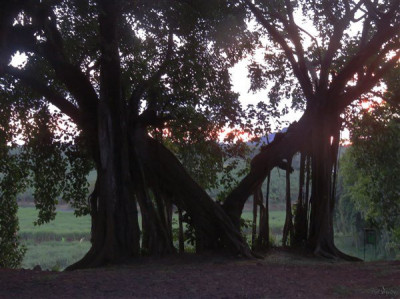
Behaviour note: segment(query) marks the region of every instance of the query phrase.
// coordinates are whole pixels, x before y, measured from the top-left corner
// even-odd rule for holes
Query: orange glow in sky
[[[240,141],[245,142],[249,141],[255,137],[256,136],[252,135],[249,133],[239,129],[222,129],[219,133],[219,140],[222,142],[226,140],[232,140],[235,142]]]
[[[360,105],[363,110],[371,111],[373,109],[374,103],[373,101],[367,99],[363,99],[363,101],[362,99]]]

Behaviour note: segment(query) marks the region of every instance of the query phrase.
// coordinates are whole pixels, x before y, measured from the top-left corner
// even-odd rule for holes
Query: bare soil
[[[265,258],[254,260],[207,255],[200,256],[188,255],[156,259],[152,258],[143,258],[118,266],[68,272],[60,272],[0,269],[0,298],[175,298],[343,298],[400,298],[400,261],[384,262],[340,262],[302,256],[283,250],[271,250]]]

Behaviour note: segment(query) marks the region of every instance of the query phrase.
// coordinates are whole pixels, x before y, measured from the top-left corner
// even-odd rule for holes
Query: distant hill
[[[255,142],[256,141],[251,141],[247,142],[248,145],[252,147],[254,146],[257,147],[271,143],[275,138],[275,137],[278,132],[273,132],[275,133],[272,133],[267,136],[261,137],[259,141]],[[286,132],[288,128],[286,127],[279,131],[279,133],[284,133]]]

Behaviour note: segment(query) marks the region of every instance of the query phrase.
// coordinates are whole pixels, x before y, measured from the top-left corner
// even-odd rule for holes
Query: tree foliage
[[[363,218],[376,228],[388,231],[392,234],[392,240],[398,239],[400,220],[399,186],[397,180],[400,173],[399,161],[400,133],[398,108],[390,108],[383,104],[378,104],[352,118],[351,127],[351,137],[352,145],[346,153],[342,163],[344,199],[348,201],[348,205],[352,205],[354,211],[360,212]]]

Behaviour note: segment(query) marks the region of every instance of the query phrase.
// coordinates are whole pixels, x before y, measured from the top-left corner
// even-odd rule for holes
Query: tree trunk
[[[333,191],[333,169],[336,161],[338,150],[340,126],[339,117],[334,115],[330,117],[325,117],[319,120],[320,125],[313,128],[313,134],[311,154],[312,156],[312,177],[311,200],[311,208],[308,247],[317,255],[330,258],[341,258],[354,260],[358,260],[347,255],[338,250],[334,244],[333,216],[334,200],[332,197]]]
[[[311,158],[308,154],[307,156],[306,165],[306,181],[305,200],[305,206],[304,204],[305,209],[304,213],[306,216],[306,223],[305,232],[306,240],[308,240],[309,231],[310,213],[310,191],[311,171]]]
[[[83,259],[67,268],[67,270],[100,266],[109,263],[115,263],[131,257],[139,256],[140,247],[139,243],[140,237],[137,208],[133,188],[133,181],[130,173],[130,169],[128,143],[125,137],[127,136],[126,124],[124,120],[123,114],[107,105],[106,100],[99,104],[98,120],[100,161],[98,161],[97,174],[98,174],[97,205],[96,212],[92,211],[95,215],[95,225],[92,232],[92,247]],[[96,206],[93,202],[92,207]]]
[[[269,203],[270,187],[271,171],[268,172],[267,181],[267,185],[265,201],[265,233],[264,237],[265,241],[265,247],[268,248],[270,247],[270,235],[269,216]]]
[[[259,232],[257,240],[257,244],[256,249],[259,250],[264,250],[268,248],[269,234],[268,215],[268,211],[267,207],[264,206],[263,202],[262,185],[257,189],[257,202],[260,208],[259,227]],[[268,177],[267,181],[269,179],[269,175]]]
[[[290,167],[291,169],[292,158],[289,158],[287,162],[286,177],[286,217],[283,232],[282,242],[283,246],[293,245],[292,238],[293,240],[293,220],[291,200],[290,187]],[[288,241],[288,236],[289,238],[289,244]]]
[[[101,41],[100,90],[100,101],[97,109],[98,157],[96,153],[98,181],[96,219],[92,240],[92,247],[83,259],[67,268],[68,270],[86,267],[94,267],[110,263],[114,263],[139,255],[139,248],[140,234],[138,222],[137,208],[133,186],[135,185],[131,175],[131,165],[129,157],[129,142],[127,109],[121,93],[121,77],[117,30],[118,8],[118,1],[102,1],[98,4],[102,7],[99,18]]]
[[[299,185],[298,200],[296,206],[295,216],[294,233],[294,242],[293,246],[300,246],[304,245],[307,240],[307,227],[308,223],[307,220],[307,207],[308,203],[304,188],[305,182],[305,170],[306,172],[305,165],[306,155],[303,151],[301,154],[300,161]]]
[[[183,218],[182,211],[179,207],[178,210],[178,235],[179,249],[179,253],[182,254],[184,253],[184,237],[183,222]]]
[[[143,232],[142,247],[144,253],[158,256],[175,252],[175,249],[173,245],[172,234],[170,234],[169,225],[166,215],[165,204],[167,198],[162,196],[160,190],[157,185],[151,186],[150,182],[153,178],[145,174],[145,167],[144,163],[149,159],[147,152],[143,147],[146,142],[146,132],[141,128],[134,128],[131,137],[131,163],[134,167],[131,167],[131,174],[136,184],[137,196],[141,211],[143,223],[142,230]]]
[[[255,250],[256,246],[257,232],[257,214],[258,208],[257,204],[258,198],[258,190],[257,188],[253,195],[253,213],[252,232],[252,250]]]
[[[329,217],[331,217],[331,178],[332,174],[331,145],[331,133],[327,123],[323,121],[322,122],[321,126],[313,129],[312,150],[312,175],[311,204],[310,227],[310,234],[308,242],[308,246],[317,254],[330,257],[330,256],[334,257],[333,234],[333,228],[330,224]]]

